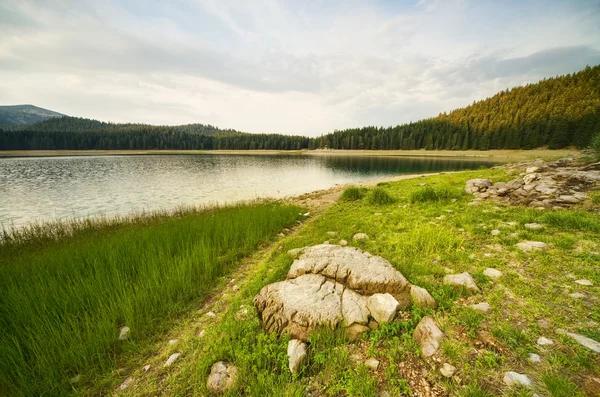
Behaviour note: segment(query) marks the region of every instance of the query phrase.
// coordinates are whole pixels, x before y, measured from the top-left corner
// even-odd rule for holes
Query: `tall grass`
[[[343,201],[355,201],[360,200],[366,195],[367,189],[363,187],[350,186],[350,187],[345,188],[341,195],[340,199]]]
[[[446,202],[450,201],[454,199],[458,200],[464,197],[464,193],[459,190],[444,186],[436,188],[432,187],[427,187],[413,192],[410,197],[412,203],[419,202]]]
[[[193,299],[201,297],[214,285],[215,279],[239,263],[239,259],[297,219],[299,208],[271,203],[263,203],[205,210],[181,210],[174,214],[159,214],[133,219],[49,225],[20,232],[5,232],[0,247],[0,369],[0,395],[64,395],[69,387],[69,377],[94,370],[102,371],[112,367],[125,343],[118,341],[119,327],[131,327],[130,337],[134,342],[155,333],[165,317],[187,308]]]
[[[395,200],[387,191],[380,187],[376,187],[370,191],[368,197],[368,202],[373,205],[384,205],[391,204],[395,202]]]

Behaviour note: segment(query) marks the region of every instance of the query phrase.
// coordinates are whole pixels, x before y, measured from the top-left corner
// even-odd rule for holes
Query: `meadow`
[[[161,212],[117,218],[102,218],[33,225],[27,228],[3,231],[0,241],[0,366],[0,395],[63,395],[76,391],[98,373],[112,372],[121,356],[135,353],[148,338],[167,329],[172,319],[189,310],[193,302],[206,296],[220,276],[236,268],[244,257],[272,239],[285,228],[294,225],[299,216],[300,207],[269,202],[261,202],[218,208],[181,208],[173,212]],[[130,327],[127,340],[119,341],[120,327]]]

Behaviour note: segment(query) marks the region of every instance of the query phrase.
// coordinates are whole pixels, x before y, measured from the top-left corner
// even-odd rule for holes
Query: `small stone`
[[[578,279],[580,280],[575,280],[575,284],[576,283],[580,285],[587,286],[592,286],[593,284],[590,280],[584,279]]]
[[[399,306],[398,302],[392,295],[388,293],[382,294],[378,293],[370,296],[367,300],[367,307],[370,312],[372,317],[379,323],[392,321],[395,316]]]
[[[492,236],[496,236],[500,234],[500,230],[495,229],[490,232],[490,233]]]
[[[152,365],[147,364],[149,365],[145,365],[143,368],[144,372],[148,372],[150,370],[151,366]]]
[[[538,326],[543,329],[546,329],[550,328],[551,325],[549,321],[545,319],[538,319],[537,322]]]
[[[236,319],[241,320],[245,319],[247,317],[248,313],[248,309],[244,307],[243,308],[239,308],[241,309],[235,314]]]
[[[346,240],[340,240],[339,243],[339,245],[343,246],[347,246],[348,245],[348,241]]]
[[[124,380],[124,381],[118,388],[119,391],[123,391],[124,390],[133,382],[133,378],[131,377],[129,377]]]
[[[328,230],[327,235],[332,236],[337,236],[338,234],[338,232],[334,231],[329,231]]]
[[[379,324],[378,322],[374,320],[370,320],[368,324],[368,327],[372,330],[378,330],[379,328]]]
[[[484,257],[485,257],[489,258],[495,256],[491,253],[484,253]]]
[[[577,293],[572,293],[568,295],[571,297],[577,299],[581,299],[586,297],[586,295],[585,294],[576,292]]]
[[[466,289],[471,292],[480,292],[480,291],[471,275],[467,271],[460,274],[447,275],[443,277],[443,285],[448,285],[467,288]]]
[[[541,362],[541,358],[538,354],[532,353],[531,352],[528,356],[527,360],[532,363],[536,364]]]
[[[366,367],[373,371],[377,370],[379,365],[379,361],[374,358],[368,358],[364,363]]]
[[[502,272],[496,269],[492,268],[486,268],[483,273],[483,275],[487,277],[492,279],[496,279],[502,276]]]
[[[513,226],[513,227],[517,225],[519,223],[512,221],[508,222],[506,222],[507,225],[512,226]]]
[[[369,239],[369,236],[367,234],[363,233],[357,233],[353,236],[353,240],[365,240]]]
[[[446,216],[442,215],[435,218],[435,219],[439,220],[443,220],[446,219]]]
[[[204,330],[202,330],[198,333],[198,337],[201,338],[203,338],[205,336],[206,332],[206,330],[202,329]]]
[[[69,379],[70,383],[75,384],[73,383],[78,383],[81,379],[81,377],[79,374]]]
[[[119,340],[123,341],[127,339],[130,331],[130,328],[126,326],[120,329]]]
[[[549,345],[553,345],[554,343],[553,341],[549,339],[544,337],[540,337],[539,339],[538,337],[537,343],[538,345],[543,346]]]
[[[483,302],[469,306],[473,309],[482,313],[487,314],[491,313],[491,306],[486,302]]]
[[[503,380],[506,385],[511,386],[519,386],[532,387],[533,383],[530,378],[526,375],[515,372],[510,371],[505,373]]]
[[[523,251],[526,252],[537,250],[541,250],[545,251],[548,250],[548,246],[546,243],[533,241],[524,241],[516,244],[517,248],[518,248]]]
[[[306,361],[307,357],[307,347],[306,343],[296,339],[291,339],[288,343],[287,353],[289,358],[289,368],[291,373],[294,374],[299,372]]]
[[[306,217],[310,217],[310,212],[306,212],[308,213],[304,213],[303,216]]]
[[[440,369],[440,373],[445,377],[447,378],[451,378],[455,373],[457,370],[455,367],[447,363],[444,363]]]
[[[433,297],[429,293],[426,289],[415,285],[411,285],[410,295],[413,304],[418,307],[423,308],[436,308],[437,304]]]
[[[476,257],[477,256],[473,253],[469,255],[469,259],[474,260]]]
[[[414,331],[413,336],[420,344],[423,357],[430,357],[438,350],[442,339],[443,339],[444,335],[435,322],[432,317],[426,316],[421,319]]]
[[[232,291],[235,292],[239,290],[241,288],[237,285],[235,285],[232,287]]]
[[[214,312],[210,311],[207,314],[206,312],[206,316],[210,317],[211,318],[215,318],[216,316],[216,314]]]
[[[174,345],[178,343],[178,339],[172,339],[168,341],[169,346],[170,345]]]
[[[556,329],[556,333],[565,335],[570,337],[579,343],[583,346],[597,353],[600,353],[600,343],[592,339],[585,336],[574,333],[568,332],[562,329]]]
[[[285,237],[285,234],[280,232],[279,234],[278,232],[278,236],[281,237]]]
[[[346,328],[346,335],[349,341],[353,342],[357,341],[361,339],[363,334],[370,331],[370,327],[360,324],[355,323]]]
[[[220,361],[212,365],[210,374],[207,380],[207,386],[208,391],[217,394],[222,394],[233,388],[238,378],[238,371],[236,366]]]
[[[180,357],[181,353],[174,353],[170,355],[168,359],[164,365],[166,367],[167,367],[171,365]]]
[[[544,228],[542,227],[544,226],[538,223],[526,223],[524,226],[525,228],[535,230]]]

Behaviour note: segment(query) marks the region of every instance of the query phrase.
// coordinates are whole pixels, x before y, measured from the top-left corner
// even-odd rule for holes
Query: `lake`
[[[474,169],[495,164],[494,162],[472,159],[416,157],[268,155],[135,155],[129,156],[89,156],[22,158],[0,158],[0,227],[22,226],[34,222],[102,215],[122,215],[145,210],[172,209],[180,205],[220,204],[263,197],[279,198],[331,187],[337,184],[356,183],[394,175]]]

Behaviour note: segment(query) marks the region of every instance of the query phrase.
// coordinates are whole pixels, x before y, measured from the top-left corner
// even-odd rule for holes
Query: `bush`
[[[343,192],[341,196],[341,200],[346,201],[355,201],[360,200],[366,195],[367,189],[362,187],[358,187],[352,186],[351,187],[347,187]]]
[[[436,202],[449,201],[453,199],[460,199],[463,197],[464,193],[455,189],[451,189],[447,187],[439,188],[428,187],[416,191],[411,194],[411,203],[420,202]]]
[[[368,198],[368,202],[373,205],[385,205],[393,203],[395,201],[393,197],[382,188],[381,187],[377,187],[370,191]]]

